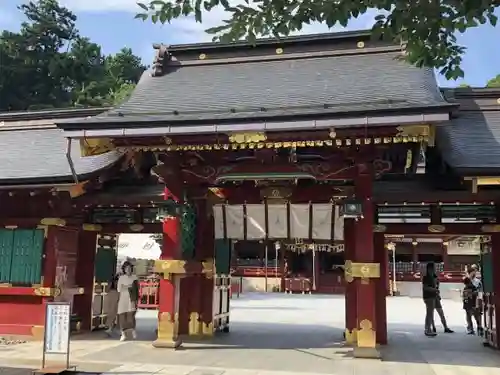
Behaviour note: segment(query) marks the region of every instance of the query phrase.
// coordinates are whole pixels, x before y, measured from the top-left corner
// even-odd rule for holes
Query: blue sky
[[[145,63],[150,64],[153,58],[152,44],[161,42],[171,44],[208,41],[212,38],[203,32],[205,28],[218,25],[224,14],[218,10],[205,15],[205,21],[204,25],[197,24],[190,18],[179,20],[170,25],[162,26],[140,21],[134,19],[135,12],[139,10],[136,4],[136,0],[59,0],[79,17],[77,25],[82,35],[86,36],[102,46],[105,53],[113,53],[125,46],[133,49],[135,53],[143,58]],[[468,30],[466,34],[459,36],[459,42],[468,48],[462,68],[465,72],[465,82],[472,86],[480,87],[485,85],[488,79],[500,74],[500,27],[482,26],[477,28]],[[16,8],[23,0],[0,0],[0,29],[7,29],[16,30],[19,26],[22,15]],[[363,29],[371,27],[373,14],[367,14],[349,23],[348,29]],[[305,33],[323,32],[327,30],[324,25],[310,25],[305,29]],[[438,77],[441,86],[456,86],[463,81],[457,81],[447,82],[444,78]]]

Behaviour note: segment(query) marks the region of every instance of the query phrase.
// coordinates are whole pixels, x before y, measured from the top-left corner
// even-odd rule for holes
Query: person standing
[[[446,318],[444,312],[441,301],[440,289],[440,284],[439,279],[435,273],[435,282],[437,290],[437,295],[435,303],[435,310],[438,314],[439,316],[444,329],[444,333],[454,333],[454,331],[449,328],[447,324]],[[433,318],[433,324],[432,329],[435,334],[436,332],[435,322]]]
[[[138,277],[133,272],[133,265],[127,261],[122,264],[122,270],[123,274],[118,278],[117,288],[119,295],[118,306],[117,310],[118,316],[118,321],[121,332],[121,336],[120,341],[126,341],[129,332],[135,340],[136,336],[136,312],[139,295]]]
[[[105,332],[109,335],[113,335],[112,334],[117,324],[117,315],[119,298],[119,294],[117,289],[117,285],[119,277],[118,273],[111,278],[109,285],[109,290],[107,295],[105,304],[106,310],[106,326],[107,328]]]
[[[433,262],[429,262],[426,266],[426,272],[422,279],[422,293],[424,302],[426,307],[425,324],[425,328],[424,332],[426,336],[431,337],[436,336],[436,332],[433,331],[434,323],[434,312],[439,291],[437,284],[437,278],[435,274],[435,267]]]
[[[477,313],[477,296],[478,292],[472,280],[468,276],[464,280],[464,287],[462,295],[463,299],[463,308],[466,314],[467,329],[467,333],[471,335],[475,334],[472,318],[476,321],[477,328],[478,334],[482,335],[481,315]]]

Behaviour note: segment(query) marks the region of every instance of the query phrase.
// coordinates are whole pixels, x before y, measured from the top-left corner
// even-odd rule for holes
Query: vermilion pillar
[[[347,344],[354,344],[356,340],[357,323],[356,319],[357,309],[357,289],[355,283],[346,283],[345,288],[345,306],[346,318],[345,339]],[[348,260],[352,261],[355,257],[356,233],[355,223],[354,219],[344,219],[344,260]]]
[[[491,270],[493,289],[493,294],[492,298],[493,306],[492,323],[494,324],[490,339],[491,343],[495,348],[499,348],[500,336],[500,272],[498,272],[498,268],[500,263],[500,233],[496,232],[491,235]]]
[[[79,231],[77,256],[78,262],[78,266],[76,269],[75,281],[79,287],[83,287],[84,293],[81,295],[76,295],[74,298],[74,310],[81,320],[81,330],[90,331],[91,324],[94,284],[94,265],[96,254],[97,232],[91,231],[83,231]]]
[[[376,340],[377,344],[386,345],[387,343],[387,315],[386,298],[389,293],[389,278],[388,255],[385,245],[384,233],[374,233],[374,244],[375,258],[376,262],[380,264],[380,278],[376,282],[376,324],[375,322],[376,330]]]
[[[371,270],[375,263],[375,257],[373,236],[374,214],[374,205],[372,199],[372,176],[369,170],[364,166],[359,166],[359,173],[355,181],[355,198],[361,202],[363,211],[363,216],[354,222],[356,237],[354,251],[355,259],[353,261],[359,264],[365,264],[360,268],[361,273]],[[376,311],[375,307],[377,296],[377,290],[376,286],[379,279],[367,277],[355,277],[353,281],[357,290],[356,292],[357,310],[357,340],[354,355],[360,357],[378,358],[380,355],[376,349]]]
[[[159,285],[159,300],[158,323],[158,337],[153,343],[153,347],[168,348],[176,348],[180,346],[181,342],[179,338],[179,306],[181,297],[180,292],[180,278],[170,274],[169,278],[161,277]],[[181,259],[181,245],[180,218],[177,215],[164,218],[163,229],[163,241],[162,252],[160,258],[162,260],[172,260]],[[172,199],[177,202],[180,202],[180,193],[165,187],[165,199]]]
[[[197,239],[197,258],[201,261],[214,261],[214,255],[215,247],[214,242],[215,238],[214,227],[214,219],[211,207],[207,207],[206,201],[200,201],[199,206],[198,217],[200,221],[199,237]],[[205,336],[211,336],[213,333],[213,314],[214,282],[213,278],[208,278],[203,275],[199,276],[200,302],[200,308],[199,308],[201,327],[201,334]]]

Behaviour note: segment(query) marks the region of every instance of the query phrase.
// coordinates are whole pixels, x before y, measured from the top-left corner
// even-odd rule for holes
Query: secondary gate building
[[[488,259],[499,257],[498,197],[500,93],[496,90],[439,90],[431,69],[419,69],[403,62],[401,46],[371,40],[367,32],[348,32],[259,41],[252,47],[245,43],[156,46],[157,56],[152,69],[145,73],[128,102],[106,110],[74,110],[0,115],[1,192],[0,282],[0,334],[28,334],[38,338],[43,332],[44,302],[71,297],[76,327],[86,330],[99,325],[103,312],[95,301],[106,292],[106,282],[114,265],[117,232],[164,233],[162,256],[154,265],[161,278],[157,347],[177,347],[184,335],[210,336],[217,330],[228,331],[228,288],[232,240],[300,241],[335,243],[336,223],[341,226],[345,250],[346,306],[346,339],[354,344],[359,355],[376,355],[375,344],[386,344],[387,250],[385,244],[387,235],[432,235],[463,234],[484,236],[486,260],[483,266],[487,293],[486,315],[489,342],[496,346],[496,314],[498,279],[491,271]],[[418,217],[418,223],[404,224],[386,223],[381,219],[389,213],[394,217]],[[426,165],[424,174],[416,173],[423,159]],[[342,223],[334,214],[342,210]],[[459,223],[466,216],[470,223]]]

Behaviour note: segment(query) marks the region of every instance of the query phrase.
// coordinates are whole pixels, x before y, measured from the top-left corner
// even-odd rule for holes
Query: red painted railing
[[[159,304],[158,293],[159,281],[154,279],[148,279],[146,280],[141,280],[139,283],[139,299],[138,308],[143,309],[157,309]]]
[[[139,298],[138,309],[158,309],[159,300],[158,295],[159,281],[154,279],[148,279],[139,281]],[[239,297],[242,292],[242,277],[231,277],[230,297],[234,296]]]

